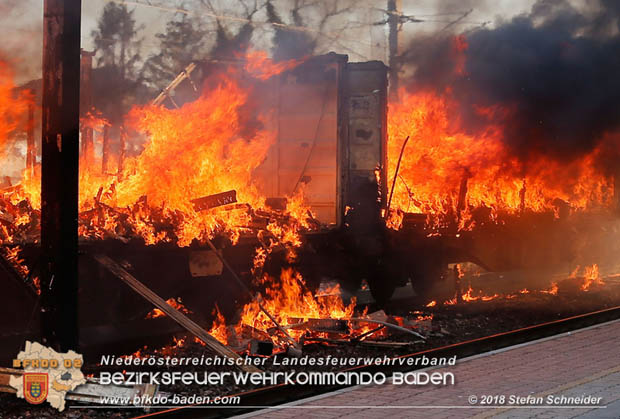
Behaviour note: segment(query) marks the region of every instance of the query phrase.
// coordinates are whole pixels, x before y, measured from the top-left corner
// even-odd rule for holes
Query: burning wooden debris
[[[282,291],[289,297],[301,298],[297,311],[302,313],[313,306],[317,314],[340,314],[340,318],[320,317],[283,317],[283,307],[274,306],[285,295],[269,293],[266,298],[254,294],[237,275],[230,265],[213,247],[213,250],[240,285],[244,288],[251,298],[250,303],[244,307],[246,320],[248,314],[253,314],[253,324],[241,323],[233,328],[223,326],[224,318],[218,313],[216,321],[209,334],[188,318],[182,312],[189,313],[187,309],[175,299],[165,301],[108,257],[96,254],[95,259],[134,290],[157,307],[147,318],[152,318],[162,315],[169,316],[217,353],[227,357],[239,357],[236,353],[225,347],[220,343],[235,347],[239,351],[247,351],[253,355],[272,355],[275,349],[288,350],[295,354],[301,354],[304,343],[310,342],[343,343],[367,345],[371,343],[369,337],[416,337],[415,342],[411,340],[391,343],[374,341],[377,345],[408,346],[414,343],[423,342],[426,338],[416,330],[416,323],[406,319],[387,316],[383,310],[361,317],[351,317],[355,308],[355,301],[345,308],[339,296],[330,295],[323,301],[307,292],[303,295],[301,278],[290,271],[283,272],[283,286],[290,288]],[[265,316],[265,320],[257,322],[259,316]],[[288,304],[297,304],[292,299]],[[269,310],[274,307],[273,313]]]

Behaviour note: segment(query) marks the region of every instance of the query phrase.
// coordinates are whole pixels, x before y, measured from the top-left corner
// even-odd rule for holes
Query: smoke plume
[[[403,55],[405,62],[414,65],[413,78],[406,85],[413,89],[431,89],[441,93],[450,92],[460,108],[461,121],[468,130],[474,132],[491,123],[500,123],[504,128],[504,140],[514,153],[524,159],[533,153],[541,153],[560,159],[571,159],[593,149],[605,138],[620,129],[620,2],[613,0],[602,0],[598,3],[588,3],[588,11],[578,10],[563,0],[539,0],[528,13],[497,24],[492,28],[479,28],[463,35],[457,43],[453,37],[437,36],[414,40]]]

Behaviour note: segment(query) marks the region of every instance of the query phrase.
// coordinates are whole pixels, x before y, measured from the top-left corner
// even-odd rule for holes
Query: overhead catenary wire
[[[333,40],[339,39],[367,46],[372,43],[368,41],[360,41],[359,39],[345,38],[341,37],[339,33],[327,32],[305,26],[294,25],[276,22],[262,21],[258,21],[243,17],[215,13],[204,10],[196,11],[177,7],[173,7],[136,0],[106,0],[104,1],[151,8],[172,13],[179,13],[189,15],[209,16],[215,19],[255,25],[256,26],[270,26],[281,29],[299,32],[304,32],[317,34]],[[404,22],[415,23],[433,23],[468,24],[479,25],[489,23],[487,22],[475,22],[436,20],[421,19],[418,17],[429,17],[445,15],[449,14],[411,16],[397,13]],[[373,9],[389,14],[387,11],[380,9]],[[385,22],[376,22],[377,25],[387,23]],[[358,55],[364,56],[354,51],[349,51]],[[459,13],[452,13],[449,15],[454,15]]]

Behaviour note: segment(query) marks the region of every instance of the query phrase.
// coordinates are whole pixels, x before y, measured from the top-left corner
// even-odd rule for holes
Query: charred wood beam
[[[470,175],[469,169],[466,168],[463,173],[460,184],[459,188],[459,192],[457,204],[457,229],[462,217],[462,213],[466,206],[467,200],[468,182]]]
[[[288,326],[289,328],[296,329],[311,329],[317,331],[334,331],[344,333],[348,333],[348,330],[338,329],[339,322],[366,323],[374,324],[382,326],[372,330],[369,334],[371,334],[385,327],[399,331],[404,333],[413,335],[421,339],[426,340],[426,337],[417,332],[385,321],[366,318],[353,318],[331,319],[319,319],[309,318],[307,321]],[[363,334],[354,339],[359,339],[367,334]]]
[[[81,0],[45,0],[44,5],[43,68],[42,132],[41,235],[42,257],[41,282],[42,314],[41,318],[44,343],[62,351],[78,348],[77,300],[78,292],[78,242],[77,238],[78,220],[79,128],[79,120]]]
[[[176,322],[203,342],[212,350],[221,356],[234,359],[240,359],[239,355],[222,344],[210,335],[200,326],[194,322],[178,310],[169,305],[166,301],[130,274],[110,258],[104,255],[95,255],[94,257],[99,263],[136,292],[163,312],[170,318]],[[259,368],[241,363],[238,367],[242,370],[248,372],[260,372]]]
[[[413,335],[423,340],[426,340],[426,337],[412,330],[387,322],[379,320],[360,318],[349,318],[348,320],[353,322],[364,323],[368,323],[380,325],[405,333]]]
[[[103,130],[102,156],[102,173],[107,174],[109,157],[110,152],[109,135],[110,126],[107,124],[105,124]]]
[[[85,126],[81,129],[82,139],[82,143],[81,152],[84,157],[86,161],[91,162],[94,160],[94,131],[92,127]]]
[[[520,212],[521,216],[525,210],[526,198],[527,187],[526,186],[526,181],[524,177],[522,187],[519,192],[520,202],[519,212]]]
[[[126,152],[126,144],[127,134],[125,126],[121,125],[120,129],[119,138],[120,143],[119,146],[118,170],[118,175],[120,176],[124,169],[124,163]]]
[[[26,164],[26,168],[31,176],[32,176],[35,164],[36,164],[35,141],[34,133],[35,129],[35,125],[34,118],[35,107],[34,103],[29,103],[28,108],[27,138]]]
[[[11,376],[19,377],[23,375],[23,371],[21,370],[0,367],[0,392],[10,393],[14,394],[18,392],[16,389],[10,386],[10,380]]]
[[[231,204],[237,202],[235,190],[230,190],[225,192],[214,194],[191,200],[190,202],[194,205],[194,209],[197,212],[225,205]]]
[[[463,301],[462,297],[461,284],[461,276],[460,271],[458,265],[455,264],[453,270],[454,279],[455,293],[455,297],[458,304],[462,303]]]
[[[190,63],[167,87],[163,89],[161,93],[151,102],[151,105],[160,105],[168,97],[177,108],[179,107],[174,101],[170,95],[170,92],[176,88],[181,82],[187,78],[192,83],[192,87],[197,90],[190,77],[191,72],[196,68],[196,63]]]
[[[407,136],[404,141],[400,151],[399,156],[392,183],[388,201],[387,206],[385,212],[385,218],[388,219],[389,215],[390,208],[393,196],[395,185],[398,178],[400,166],[404,151],[408,141],[409,141],[410,136]]]

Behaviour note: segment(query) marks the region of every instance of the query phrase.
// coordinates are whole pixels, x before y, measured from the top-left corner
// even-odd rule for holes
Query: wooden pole
[[[34,167],[36,163],[35,143],[34,132],[35,128],[34,117],[35,106],[33,102],[28,105],[27,140],[26,166],[28,172],[31,177],[33,175]]]
[[[42,259],[41,268],[41,327],[44,344],[63,351],[78,348],[78,312],[77,307],[78,285],[78,243],[77,239],[78,214],[80,58],[81,0],[44,0],[42,125],[41,234]]]
[[[106,123],[103,128],[103,132],[102,155],[102,174],[106,174],[108,169],[109,151],[109,134],[110,126]]]
[[[126,143],[127,135],[125,125],[120,125],[120,131],[119,135],[120,139],[119,149],[118,170],[118,176],[121,176],[124,169],[124,162],[126,154]]]

